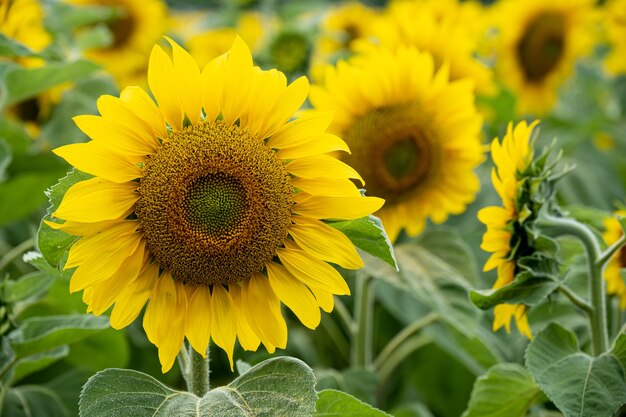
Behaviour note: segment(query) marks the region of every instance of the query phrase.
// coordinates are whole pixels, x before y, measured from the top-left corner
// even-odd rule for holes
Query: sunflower
[[[0,0],[0,33],[12,39],[25,45],[35,52],[39,52],[49,45],[52,39],[50,35],[43,26],[43,11],[39,2],[35,0]]]
[[[311,60],[310,71],[314,80],[322,80],[325,65],[332,63],[339,57],[353,52],[355,40],[366,38],[372,34],[372,25],[378,14],[378,10],[366,6],[358,2],[352,2],[328,9],[320,22],[319,33],[316,39]]]
[[[451,80],[469,78],[474,81],[477,91],[484,94],[491,94],[494,90],[491,70],[475,58],[475,53],[478,47],[477,40],[481,38],[473,35],[468,26],[459,23],[461,12],[442,14],[437,2],[429,1],[410,1],[404,0],[392,2],[384,14],[373,23],[372,34],[379,45],[393,49],[403,46],[413,46],[422,51],[426,51],[432,54],[438,69],[445,61],[449,66]],[[355,47],[359,52],[372,47],[371,42],[359,41]],[[446,2],[451,6],[457,2]]]
[[[487,226],[487,231],[483,236],[482,249],[493,253],[484,266],[484,271],[497,269],[497,279],[493,287],[497,289],[513,281],[516,274],[516,263],[512,254],[513,228],[512,224],[518,221],[519,213],[517,201],[518,190],[524,180],[519,180],[519,174],[525,171],[532,161],[533,153],[530,143],[533,130],[539,121],[535,121],[529,125],[525,122],[520,122],[514,129],[512,123],[508,126],[507,132],[501,144],[496,137],[491,146],[491,154],[495,167],[492,171],[492,181],[495,189],[502,201],[504,207],[494,206],[481,209],[478,214],[479,220]],[[514,317],[519,332],[530,338],[532,337],[527,318],[527,310],[524,304],[498,304],[494,310],[495,318],[493,324],[494,332],[504,326],[510,333],[510,321]]]
[[[615,74],[622,74],[626,73],[626,60],[624,57],[626,54],[626,0],[613,0],[607,2],[604,8],[603,21],[603,27],[605,28],[607,39],[611,49],[605,60],[605,66],[608,72]]]
[[[394,241],[403,227],[411,235],[417,235],[423,228],[428,217],[437,224],[445,221],[449,214],[461,214],[469,202],[473,201],[479,188],[479,181],[473,170],[484,159],[480,142],[482,121],[475,108],[472,82],[468,80],[449,81],[447,67],[436,70],[432,56],[412,48],[399,47],[396,51],[380,49],[346,62],[341,60],[336,67],[327,67],[324,86],[313,86],[311,93],[311,103],[318,109],[335,111],[335,117],[331,129],[346,140],[353,153],[345,161],[362,174],[367,184],[368,191],[385,199],[388,203],[377,214],[382,219],[390,239]]]
[[[626,249],[622,247],[611,259],[607,265],[605,271],[605,279],[607,283],[607,293],[615,295],[620,299],[620,308],[626,311],[626,285],[621,273],[621,269],[626,267]],[[619,240],[623,233],[621,226],[616,216],[626,217],[626,210],[621,209],[613,213],[613,217],[605,219],[604,223],[605,229],[603,236],[604,240],[607,245],[611,245]]]
[[[65,222],[48,225],[80,237],[71,247],[65,269],[75,268],[70,284],[70,291],[84,290],[83,298],[94,315],[103,314],[112,304],[111,325],[119,330],[133,321],[148,301],[143,322],[149,340],[158,347],[163,373],[170,369],[185,337],[197,352],[205,356],[210,338],[227,353],[231,363],[236,338],[245,350],[256,350],[261,342],[271,352],[286,345],[288,331],[279,306],[282,300],[308,328],[315,328],[320,322],[320,306],[325,312],[333,309],[333,294],[349,294],[348,286],[330,262],[352,270],[364,265],[349,239],[321,219],[357,219],[379,209],[384,200],[363,196],[349,178],[361,179],[356,171],[327,153],[348,150],[342,139],[324,132],[330,121],[328,113],[309,112],[289,121],[309,94],[308,80],[302,76],[287,87],[285,75],[275,70],[263,71],[253,65],[249,47],[238,37],[228,53],[211,61],[200,71],[192,57],[176,43],[168,39],[173,49],[173,61],[157,44],[149,57],[148,82],[159,107],[140,87],[127,87],[119,97],[103,96],[97,101],[101,116],[79,116],[73,120],[92,140],[87,143],[67,145],[53,151],[92,178],[75,184],[68,190],[53,217]]]
[[[555,103],[559,87],[572,71],[576,60],[589,52],[593,45],[593,24],[595,20],[593,8],[594,0],[556,0],[548,2],[540,0],[530,0],[521,2],[516,0],[507,0],[502,2],[494,15],[499,16],[498,28],[500,32],[497,50],[496,72],[501,82],[517,96],[517,110],[521,113],[541,114],[550,110]]]
[[[115,8],[117,13],[116,17],[106,23],[112,35],[112,41],[109,46],[102,48],[94,48],[86,51],[86,56],[101,65],[114,76],[120,86],[139,84],[144,85],[145,61],[152,47],[162,36],[167,25],[166,6],[162,0],[65,0],[70,3],[79,6],[106,6]]]

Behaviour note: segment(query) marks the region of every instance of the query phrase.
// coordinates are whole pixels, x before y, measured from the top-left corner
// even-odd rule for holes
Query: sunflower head
[[[287,344],[287,328],[280,309],[283,301],[307,327],[314,328],[320,323],[320,310],[332,311],[334,294],[349,294],[349,287],[331,263],[353,270],[362,266],[362,261],[347,236],[325,223],[324,219],[357,219],[379,209],[383,200],[362,195],[350,179],[361,179],[355,171],[329,154],[348,149],[339,137],[324,132],[330,122],[328,114],[314,111],[294,116],[309,92],[308,81],[303,76],[287,86],[286,77],[276,70],[263,71],[253,65],[250,50],[238,37],[229,52],[209,62],[202,70],[188,53],[170,39],[172,58],[158,45],[152,49],[147,76],[156,103],[139,87],[124,88],[119,98],[105,95],[97,101],[101,116],[78,116],[74,121],[93,140],[57,148],[54,152],[93,178],[74,184],[67,192],[48,225],[79,237],[70,250],[65,269],[75,268],[70,284],[70,291],[84,290],[83,298],[94,315],[105,313],[112,305],[111,325],[120,329],[134,320],[147,302],[143,325],[150,340],[157,346],[164,372],[171,367],[185,337],[198,352],[205,355],[210,338],[227,352],[231,362],[236,338],[245,350],[256,350],[261,342],[271,352]]]
[[[622,74],[626,73],[626,60],[623,58],[626,53],[626,0],[612,0],[606,2],[603,9],[602,19],[602,26],[605,31],[605,35],[609,45],[610,50],[605,60],[605,67],[611,74]]]
[[[498,57],[496,70],[502,82],[517,95],[518,112],[540,114],[550,111],[556,100],[559,87],[573,70],[576,60],[590,51],[593,45],[593,36],[595,17],[592,0],[558,0],[547,3],[540,0],[520,2],[513,0],[506,0],[496,7],[498,19],[497,25],[500,35],[497,50]]]
[[[423,229],[426,219],[439,223],[445,221],[449,214],[461,214],[478,191],[479,181],[473,170],[483,159],[480,140],[482,120],[475,108],[472,82],[468,80],[450,81],[446,65],[437,71],[431,54],[418,52],[415,48],[401,47],[394,51],[381,48],[328,68],[324,86],[315,86],[310,99],[316,108],[335,111],[336,117],[330,128],[346,140],[353,153],[344,159],[363,175],[369,191],[386,199],[388,203],[377,215],[381,217],[392,242],[397,236],[404,227],[410,235],[415,235]]]
[[[605,278],[607,285],[607,294],[616,295],[619,299],[621,310],[626,310],[626,284],[622,275],[621,270],[626,267],[626,249],[622,248],[614,255],[608,263],[605,270]],[[621,209],[614,212],[613,216],[604,220],[605,230],[603,234],[603,238],[606,244],[610,246],[619,240],[623,236],[623,231],[620,223],[616,217],[626,217],[626,210]]]

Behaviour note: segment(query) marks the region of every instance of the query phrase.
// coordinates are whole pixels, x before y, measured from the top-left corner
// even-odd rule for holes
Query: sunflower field
[[[626,0],[297,0],[0,0],[0,417],[387,417],[620,417],[626,411]]]

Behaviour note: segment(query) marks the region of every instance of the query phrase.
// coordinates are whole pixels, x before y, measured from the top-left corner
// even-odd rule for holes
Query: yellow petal
[[[210,289],[206,286],[199,285],[195,290],[189,302],[188,309],[185,333],[192,347],[205,358],[209,343],[211,326],[211,296]]]
[[[346,143],[340,138],[334,135],[328,134],[324,134],[312,138],[308,141],[297,147],[284,148],[277,153],[278,158],[287,160],[313,156],[338,151],[343,151],[349,153],[351,153]]]
[[[294,120],[284,125],[271,136],[268,141],[268,146],[277,149],[290,148],[300,146],[308,142],[311,138],[324,133],[332,121],[333,113],[322,111],[309,111],[304,113]]]
[[[280,308],[280,301],[272,289],[268,278],[260,274],[254,274],[244,286],[243,291],[243,298],[245,298],[244,309],[246,316],[252,328],[264,344],[270,353],[273,353],[273,347],[285,348],[287,341],[287,327]]]
[[[385,200],[375,197],[343,197],[313,196],[305,197],[302,193],[295,196],[297,204],[293,208],[294,212],[302,215],[320,219],[359,219],[375,212],[383,206]]]
[[[286,166],[287,172],[297,177],[308,178],[329,178],[344,179],[348,178],[357,179],[364,184],[364,182],[359,174],[353,168],[333,157],[326,155],[318,155],[299,159],[290,162]]]
[[[221,285],[215,285],[213,288],[211,308],[211,335],[216,344],[224,350],[228,356],[230,364],[231,372],[233,369],[233,353],[236,336],[236,318],[234,314],[231,296]]]
[[[359,269],[364,265],[353,244],[342,232],[318,220],[300,216],[293,216],[292,219],[296,224],[289,227],[288,231],[300,248],[319,259],[335,263],[347,269]]]
[[[229,292],[233,301],[233,310],[235,315],[237,326],[237,337],[243,349],[247,351],[256,351],[260,343],[260,338],[255,333],[248,321],[244,313],[242,289],[238,284],[229,285]]]
[[[77,236],[89,236],[100,232],[111,227],[119,222],[119,220],[104,221],[102,222],[86,223],[70,221],[66,221],[63,223],[57,223],[47,220],[43,220],[45,224],[56,230],[61,230],[69,234]]]
[[[118,330],[127,326],[135,320],[145,305],[148,301],[150,294],[154,287],[158,278],[159,268],[155,262],[145,267],[138,277],[122,290],[116,300],[110,319],[111,326]]]
[[[328,313],[332,312],[334,305],[334,298],[333,294],[327,291],[314,287],[309,287],[316,299],[318,304],[324,311]]]
[[[228,92],[221,95],[221,103],[222,113],[226,122],[233,123],[245,113],[250,99],[250,85],[253,74],[252,57],[249,48],[241,38],[237,36],[228,54],[227,58],[223,92]]]
[[[303,104],[309,92],[309,83],[307,77],[303,76],[297,79],[287,87],[281,96],[276,102],[269,113],[271,116],[264,126],[264,129],[259,132],[259,138],[263,139],[273,134],[279,128],[285,124]]]
[[[151,91],[164,115],[165,119],[175,131],[181,129],[183,118],[183,109],[180,102],[179,93],[176,89],[174,66],[168,55],[156,44],[152,50],[149,60],[148,73],[148,81]]]
[[[166,36],[167,41],[170,43],[173,52],[174,80],[176,84],[176,89],[183,109],[193,126],[199,123],[201,115],[202,99],[201,89],[197,88],[201,85],[201,78],[200,71],[196,62],[191,55],[170,38]]]
[[[342,197],[360,197],[361,193],[351,180],[346,179],[324,178],[322,177],[309,179],[298,177],[292,178],[292,185],[297,188],[311,195],[320,195]]]
[[[221,98],[224,84],[226,65],[226,55],[222,55],[209,62],[203,69],[201,76],[201,94],[203,107],[208,121],[214,121],[221,112]]]
[[[146,146],[154,151],[159,145],[156,134],[155,128],[137,114],[134,108],[130,105],[128,101],[109,95],[103,95],[98,98],[97,102],[98,110],[102,116],[101,120],[108,122],[108,129],[115,127],[116,129],[123,130],[124,134],[142,142],[144,146]],[[107,140],[112,140],[100,135],[98,137]]]
[[[167,138],[166,124],[163,115],[152,99],[142,88],[135,86],[125,87],[120,94],[120,99],[126,103],[144,123],[144,127],[152,132],[152,137],[159,137],[163,139]]]
[[[269,261],[266,265],[270,284],[272,289],[283,303],[289,307],[304,325],[309,328],[314,329],[319,325],[321,315],[318,304],[309,289],[301,282],[292,276],[287,269],[280,265]]]
[[[53,150],[53,152],[64,159],[79,170],[92,175],[101,177],[110,181],[118,183],[129,182],[142,176],[142,170],[124,157],[98,142],[90,141],[91,142],[66,145]]]
[[[65,194],[61,203],[53,216],[62,219],[85,223],[119,219],[123,219],[130,214],[135,203],[139,199],[139,195],[136,191],[138,184],[134,182],[122,183],[114,183],[97,177],[77,183],[70,187]]]
[[[310,287],[314,286],[338,295],[345,295],[350,294],[350,289],[341,275],[331,266],[325,262],[310,256],[305,252],[299,249],[296,245],[291,242],[286,242],[286,249],[277,249],[277,255],[286,269],[297,279],[303,282]]]

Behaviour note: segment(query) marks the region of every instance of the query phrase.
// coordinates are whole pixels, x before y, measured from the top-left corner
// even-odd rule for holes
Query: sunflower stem
[[[178,356],[178,359],[182,374],[187,385],[188,391],[202,398],[210,389],[209,380],[209,376],[210,372],[209,367],[209,349],[207,346],[206,358],[203,357],[192,348],[186,341]]]
[[[538,224],[544,232],[552,236],[570,235],[575,237],[582,243],[587,255],[589,298],[591,302],[591,308],[586,311],[589,317],[593,355],[598,356],[607,351],[609,344],[607,321],[607,312],[605,290],[605,285],[603,277],[604,268],[609,258],[601,254],[599,243],[592,231],[585,225],[573,219],[557,217],[548,214],[539,217]],[[604,259],[604,263],[598,262]]]
[[[355,308],[356,330],[353,334],[353,346],[352,365],[356,367],[369,367],[372,362],[372,339],[373,317],[373,295],[371,291],[371,286],[374,278],[362,272],[357,272],[357,282]]]

